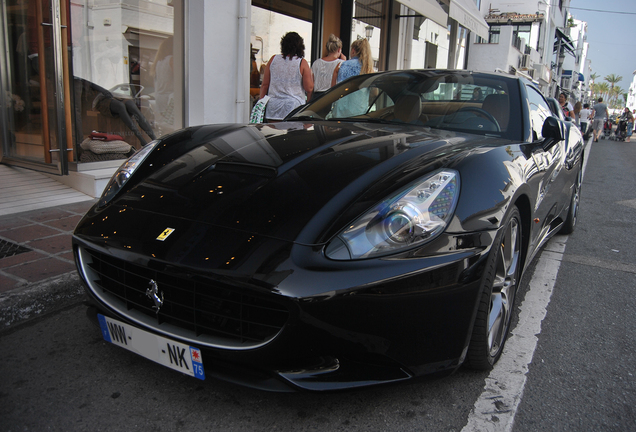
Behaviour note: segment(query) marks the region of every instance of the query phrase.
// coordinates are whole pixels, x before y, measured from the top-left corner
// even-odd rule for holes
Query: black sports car
[[[569,233],[575,228],[582,176],[583,140],[578,129],[559,115],[531,82],[510,75],[438,70],[388,72],[352,77],[313,102],[298,109],[280,123],[239,125],[227,124],[191,127],[149,143],[119,168],[98,202],[77,225],[73,239],[75,258],[91,302],[88,315],[100,324],[105,339],[164,365],[201,379],[212,376],[268,390],[331,390],[406,380],[425,374],[449,372],[463,364],[480,369],[490,369],[501,354],[509,328],[516,290],[522,274],[539,248],[555,232]]]

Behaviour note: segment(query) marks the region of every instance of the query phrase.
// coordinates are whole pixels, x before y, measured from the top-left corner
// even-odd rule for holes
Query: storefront
[[[178,1],[160,3],[134,2],[137,7],[126,7],[125,2],[56,0],[9,0],[2,3],[2,30],[6,56],[1,59],[1,74],[3,91],[2,134],[2,163],[25,166],[50,173],[66,174],[82,163],[113,161],[117,163],[132,151],[157,136],[183,126],[183,85],[174,84],[183,82],[183,48],[183,8]],[[105,132],[118,139],[91,148],[85,142],[93,131]]]
[[[263,65],[280,50],[280,39],[287,31],[296,31],[304,38],[308,62],[319,58],[330,33],[337,34],[344,42],[343,52],[348,55],[350,42],[366,36],[371,43],[376,70],[434,67],[464,68],[468,48],[466,35],[475,23],[457,18],[457,4],[478,9],[472,0],[243,0],[197,2],[185,0],[3,0],[0,25],[4,46],[0,61],[0,101],[3,108],[0,114],[2,162],[61,175],[94,167],[115,167],[129,154],[150,140],[185,126],[207,123],[246,122],[252,105],[257,98]],[[107,141],[100,142],[101,136],[91,135],[94,131],[106,134]]]

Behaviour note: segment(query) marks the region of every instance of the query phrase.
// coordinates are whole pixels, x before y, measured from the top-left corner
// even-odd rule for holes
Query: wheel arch
[[[525,268],[530,238],[532,212],[529,198],[525,195],[521,195],[515,200],[515,205],[518,209],[521,217],[522,235],[522,248],[521,261],[522,269]]]

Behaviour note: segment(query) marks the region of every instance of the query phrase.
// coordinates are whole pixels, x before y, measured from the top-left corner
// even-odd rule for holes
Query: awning
[[[467,29],[485,39],[488,39],[489,33],[489,27],[473,0],[451,0],[449,11],[449,17],[457,21],[461,25]]]
[[[447,23],[448,15],[436,0],[397,0],[402,4],[407,7],[442,26],[447,27]]]
[[[585,81],[584,75],[575,71],[574,72],[571,70],[565,70],[562,72],[562,76],[571,76],[573,75],[575,79],[578,79],[578,81]]]
[[[382,8],[382,1],[376,0],[355,0],[355,15],[353,19],[360,21],[377,28],[381,28],[382,26],[383,13]]]
[[[556,42],[555,40],[554,48],[553,52],[556,53],[559,46],[559,42],[561,42],[561,47],[573,55],[575,50],[574,44],[570,37],[557,28],[555,34]]]

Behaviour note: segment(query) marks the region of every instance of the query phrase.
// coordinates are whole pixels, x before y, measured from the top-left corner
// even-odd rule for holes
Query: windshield
[[[518,139],[520,134],[520,115],[518,89],[515,80],[492,74],[476,74],[466,71],[401,71],[397,72],[357,76],[343,82],[318,99],[291,115],[289,119],[392,123],[499,136]]]

